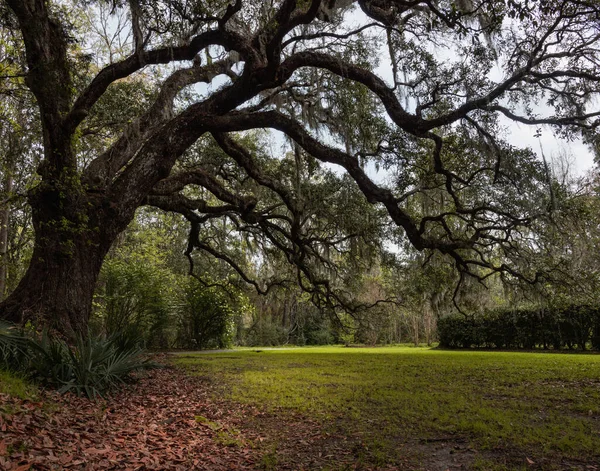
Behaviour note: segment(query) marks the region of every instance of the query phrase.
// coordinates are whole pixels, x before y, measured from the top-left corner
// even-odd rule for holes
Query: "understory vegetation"
[[[31,400],[36,398],[36,387],[19,375],[8,371],[0,369],[0,394],[4,394],[21,399],[27,399]],[[2,412],[1,407],[0,412]]]
[[[445,469],[460,465],[465,469],[494,470],[541,469],[545,470],[588,469],[600,460],[600,356],[549,353],[483,352],[456,352],[417,348],[369,348],[317,347],[280,350],[251,350],[228,353],[177,357],[177,363],[213,386],[215,395],[254,406],[264,412],[266,418],[253,420],[248,426],[267,436],[284,423],[286,418],[300,416],[317,421],[330,436],[356,441],[356,456],[361,457],[365,466],[382,466],[398,464],[408,457],[423,469]],[[272,450],[274,463],[282,443],[275,438],[263,447]]]
[[[86,337],[79,336],[70,344],[59,337],[45,332],[39,334],[27,331],[0,321],[0,382],[7,382],[2,392],[19,397],[25,396],[29,387],[25,379],[53,387],[61,393],[70,391],[94,399],[121,385],[128,380],[131,373],[155,366],[152,362],[146,359],[141,348],[124,335],[114,335],[107,338],[90,335]],[[20,377],[9,373],[17,373]]]
[[[563,262],[559,269],[541,283],[530,284],[511,277],[491,276],[483,283],[472,277],[460,275],[444,257],[434,252],[420,254],[405,248],[407,254],[391,257],[366,246],[356,247],[338,261],[342,264],[356,262],[361,268],[338,280],[345,289],[352,290],[360,302],[356,310],[333,309],[319,305],[312,296],[293,284],[272,287],[267,293],[260,294],[245,282],[227,262],[195,254],[193,276],[189,275],[189,261],[181,255],[186,249],[186,234],[180,227],[177,216],[161,214],[151,210],[140,211],[136,220],[121,236],[104,263],[95,296],[91,324],[93,333],[104,335],[123,333],[138,338],[145,347],[152,349],[197,349],[251,346],[352,344],[380,345],[406,343],[431,345],[439,341],[443,347],[466,347],[582,349],[598,347],[598,329],[599,281],[595,263],[597,254],[591,247],[599,241],[597,214],[588,211],[599,206],[598,196],[581,197],[580,191],[591,191],[590,182],[579,181],[572,191],[579,211],[584,211],[589,220],[576,224],[581,237],[564,239],[554,228],[546,241]],[[283,272],[290,269],[275,257],[257,263],[248,256],[249,247],[240,244],[238,262],[259,279],[267,271]],[[574,259],[560,251],[576,251],[582,258]],[[576,215],[568,215],[561,224],[574,223]]]
[[[559,349],[600,350],[600,308],[586,305],[571,305],[561,307],[553,306],[535,309],[507,309],[484,312],[474,316],[468,316],[457,314],[440,319],[438,323],[440,347],[465,348],[477,347],[519,349],[550,348]]]

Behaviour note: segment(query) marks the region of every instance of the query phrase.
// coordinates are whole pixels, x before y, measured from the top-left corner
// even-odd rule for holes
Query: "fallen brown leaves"
[[[237,430],[235,420],[228,410],[223,410],[209,399],[207,390],[199,380],[185,376],[180,370],[170,368],[151,371],[146,377],[107,400],[95,402],[69,395],[61,396],[48,392],[43,393],[41,402],[34,403],[0,395],[0,404],[7,413],[0,414],[0,470],[15,471],[38,470],[182,470],[215,470],[256,469],[256,454],[251,441]]]
[[[406,462],[401,465],[375,464],[366,459],[368,451],[360,437],[335,432],[314,419],[287,410],[265,411],[253,406],[215,398],[220,389],[208,377],[188,376],[179,368],[166,368],[151,371],[136,383],[127,387],[107,400],[92,401],[69,394],[64,396],[48,391],[41,393],[39,402],[25,401],[0,394],[0,471],[61,470],[122,470],[133,471],[152,470],[177,471],[200,470],[302,470],[330,468],[367,471],[371,469],[389,470],[412,469]]]

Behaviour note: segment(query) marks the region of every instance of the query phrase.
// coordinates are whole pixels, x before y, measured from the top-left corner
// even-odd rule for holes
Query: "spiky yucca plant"
[[[22,369],[23,365],[27,360],[27,354],[29,341],[28,337],[23,334],[22,330],[11,324],[5,321],[0,320],[0,368],[11,370],[18,370]]]
[[[23,373],[32,379],[56,388],[62,393],[69,391],[92,398],[96,398],[124,383],[136,371],[157,366],[145,358],[143,349],[136,346],[136,342],[128,341],[121,335],[114,335],[110,337],[77,336],[72,345],[46,331],[38,336],[24,334],[22,330],[5,322],[0,322],[0,368],[10,369]]]

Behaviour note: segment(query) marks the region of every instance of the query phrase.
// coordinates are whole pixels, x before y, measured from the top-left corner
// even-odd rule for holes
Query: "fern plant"
[[[59,385],[64,378],[68,378],[71,374],[71,369],[68,360],[70,348],[62,339],[51,336],[47,331],[44,331],[39,339],[30,339],[29,344],[30,348],[28,369],[31,376],[48,384]]]

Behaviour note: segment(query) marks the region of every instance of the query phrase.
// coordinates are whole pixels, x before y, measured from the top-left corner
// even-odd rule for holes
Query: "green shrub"
[[[442,318],[438,322],[439,346],[447,348],[468,348],[473,346],[474,340],[473,332],[475,328],[474,319],[463,316],[456,315]]]
[[[600,350],[600,320],[596,320],[595,323],[593,333],[591,340],[592,349],[596,350]]]
[[[297,345],[327,345],[333,343],[334,338],[332,334],[331,321],[324,313],[312,305],[306,304],[302,304],[297,307],[296,313],[295,324],[292,332],[288,331],[286,337],[293,343]]]
[[[172,322],[171,305],[172,294],[170,290],[171,282],[169,273],[160,265],[153,265],[145,260],[117,259],[107,259],[102,268],[100,288],[96,294],[96,310],[94,322],[99,323],[99,330],[110,336],[125,333],[130,338],[135,338],[137,342],[149,347],[162,348],[169,348],[169,326]]]
[[[130,327],[127,327],[119,331],[112,333],[109,337],[111,342],[118,351],[122,351],[143,350],[146,343],[146,339],[143,333],[138,330],[134,325]]]
[[[65,341],[59,338],[53,337],[45,330],[38,339],[31,339],[30,342],[28,373],[33,377],[43,383],[61,387],[62,381],[66,378],[70,379],[71,368],[69,364],[69,356],[70,348]]]
[[[35,377],[50,385],[55,386],[61,393],[72,391],[79,395],[84,395],[90,398],[95,398],[104,394],[127,380],[132,372],[154,366],[143,357],[143,351],[137,347],[126,349],[119,348],[119,337],[100,338],[92,336],[85,337],[77,336],[74,346],[67,345],[63,340],[44,334],[39,341],[32,341],[31,370],[35,372]]]
[[[132,346],[131,341],[120,334],[107,338],[91,336],[86,337],[78,336],[71,347],[62,339],[45,332],[38,336],[26,335],[18,328],[3,322],[0,326],[0,368],[18,372],[32,379],[56,388],[62,393],[69,391],[92,398],[100,396],[127,380],[133,371],[155,366],[144,358],[142,350],[137,346]]]
[[[577,349],[585,350],[590,343],[593,349],[600,349],[600,308],[584,305],[567,305],[534,309],[533,308],[506,309],[483,312],[473,316],[453,315],[444,317],[438,321],[438,333],[441,346],[447,348],[467,348],[476,347],[532,349],[536,348]]]
[[[285,328],[275,321],[268,319],[261,318],[256,321],[248,330],[246,333],[246,345],[251,346],[275,346],[287,343],[288,333]],[[297,340],[296,338],[297,343],[302,345],[306,343],[305,337],[301,334]]]
[[[230,348],[235,332],[234,313],[231,301],[224,291],[216,287],[208,288],[204,286],[194,278],[190,278],[184,287],[182,303],[179,307],[179,324],[177,340],[178,345],[184,348],[202,349],[209,348]]]
[[[0,320],[0,368],[8,370],[17,370],[21,369],[23,364],[27,361],[27,355],[29,340],[23,333],[22,330],[7,322]]]
[[[329,345],[333,343],[333,336],[329,327],[328,326],[324,326],[320,328],[313,330],[307,332],[306,337],[306,345]]]

